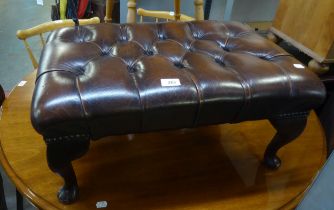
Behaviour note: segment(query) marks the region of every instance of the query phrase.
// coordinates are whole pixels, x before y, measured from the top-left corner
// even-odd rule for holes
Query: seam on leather
[[[122,57],[113,55],[109,57],[116,58],[117,58],[121,60],[126,66],[131,66],[127,64],[126,59],[125,61]],[[143,57],[142,55],[141,57]]]
[[[48,70],[47,70],[41,73],[37,76],[35,80],[35,84],[38,82],[39,78],[45,74],[52,72],[58,71],[61,72],[67,72],[73,74],[75,74],[77,76],[79,75],[75,73],[75,72],[63,69],[50,69]]]
[[[142,44],[135,40],[128,40],[127,43],[132,42],[136,43],[137,44],[141,47],[144,52],[145,50],[145,48]],[[152,44],[153,46],[153,43]]]
[[[195,24],[194,26],[193,22],[186,22],[186,24],[187,24],[189,29],[191,33],[193,38],[195,39],[194,34],[194,30],[192,29],[195,29]],[[196,35],[197,37],[198,39],[198,29]]]
[[[196,89],[197,95],[197,100],[198,106],[195,117],[194,116],[193,125],[191,126],[195,127],[198,124],[199,118],[201,112],[202,106],[204,99],[203,94],[198,85],[196,78],[188,69],[192,69],[192,66],[186,66],[182,72],[192,81]],[[180,63],[182,63],[184,62],[184,58],[185,56],[188,52],[186,51],[182,57],[180,59]]]
[[[148,57],[147,56],[143,54],[141,55],[137,58],[130,64],[128,66],[129,68],[133,68],[133,65],[134,67],[136,63],[144,57]],[[126,65],[127,65],[126,61],[125,64]]]
[[[98,47],[103,54],[103,50],[100,45],[97,44],[97,43],[93,41],[88,41],[90,42],[84,42],[87,43],[92,44]]]
[[[77,90],[81,106],[81,109],[83,113],[84,117],[86,121],[87,124],[88,116],[87,118],[88,114],[87,111],[83,102],[82,100],[79,84],[79,79],[77,76],[75,79],[75,86]],[[89,127],[88,125],[87,127]]]
[[[288,54],[278,54],[268,57],[268,60],[270,60],[274,58],[287,56],[288,57],[293,57],[293,56],[287,53]]]
[[[224,66],[236,75],[236,76],[239,80],[240,85],[242,86],[244,93],[244,102],[242,106],[238,112],[236,114],[234,118],[234,122],[235,121],[240,118],[240,115],[246,107],[250,104],[250,100],[252,99],[252,92],[249,83],[243,78],[241,74],[232,67],[230,66],[226,66],[226,65]],[[225,54],[224,56],[223,54],[222,60],[223,58],[222,62],[223,62]]]
[[[221,24],[224,29],[225,29],[228,34],[230,30],[228,27],[227,27],[225,23],[223,23]],[[217,21],[217,23],[218,23],[218,22]]]
[[[202,39],[204,38],[208,35],[225,35],[222,33],[212,32],[208,32],[199,37],[197,38]],[[225,34],[227,38],[228,36],[229,38],[229,36]],[[213,40],[211,41],[215,41],[217,40]]]
[[[238,38],[248,35],[254,35],[252,34],[259,35],[253,31],[243,31],[239,33],[234,36],[234,38]]]
[[[139,89],[138,83],[136,79],[134,74],[131,73],[129,74],[133,81],[136,88],[136,90],[138,94],[139,101],[141,109],[141,117],[140,124],[141,122],[140,126],[140,130],[143,131],[144,121],[144,116],[145,108],[143,104]]]
[[[101,55],[97,55],[95,56],[94,56],[87,60],[86,63],[85,63],[81,66],[78,67],[80,68],[85,68],[89,63],[98,58],[102,56]]]
[[[227,69],[234,73],[239,80],[239,82],[244,92],[244,102],[242,106],[238,112],[236,114],[234,118],[234,120],[238,119],[240,114],[244,108],[245,107],[248,105],[252,96],[251,90],[249,85],[239,72],[238,72],[233,68],[229,66],[222,66],[223,65],[219,63],[217,64],[221,66],[222,69],[223,68],[227,67]],[[213,57],[209,55],[196,50],[194,53],[198,53],[205,56],[209,57],[210,59],[214,59]],[[228,53],[226,51],[225,54],[221,55],[220,57],[222,64],[224,60],[224,56]],[[245,87],[247,87],[247,92]],[[246,100],[247,98],[248,100],[248,101]]]
[[[293,86],[291,77],[286,70],[279,65],[273,61],[269,61],[273,64],[279,68],[283,73],[286,77],[288,81],[290,91],[289,92],[289,97],[291,98],[294,94],[294,88]],[[279,57],[278,55],[277,57]]]
[[[191,126],[195,127],[198,124],[199,118],[201,112],[203,101],[203,94],[199,87],[197,83],[197,81],[193,74],[188,70],[183,70],[185,71],[182,71],[193,83],[196,89],[197,95],[197,104],[198,102],[196,114],[193,121],[193,125]],[[190,69],[193,67],[190,67],[192,66],[184,68],[185,69]]]

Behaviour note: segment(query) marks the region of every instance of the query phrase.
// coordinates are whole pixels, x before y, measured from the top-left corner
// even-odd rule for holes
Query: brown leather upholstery
[[[56,141],[60,137],[87,135],[93,140],[107,135],[120,134],[189,127],[220,123],[231,123],[249,120],[286,117],[315,108],[321,104],[325,96],[324,86],[314,74],[304,69],[296,68],[293,64],[301,63],[279,47],[258,35],[246,26],[239,23],[226,23],[211,21],[196,21],[187,23],[177,22],[150,24],[103,24],[56,30],[50,35],[41,56],[32,105],[32,121],[34,128],[48,140]],[[172,79],[179,79],[181,86],[161,86],[161,79]]]

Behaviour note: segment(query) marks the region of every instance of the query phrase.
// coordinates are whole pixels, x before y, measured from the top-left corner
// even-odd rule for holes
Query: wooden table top
[[[315,114],[311,112],[306,129],[298,139],[286,146],[278,153],[282,160],[282,167],[272,172],[261,164],[263,152],[275,132],[268,121],[264,120],[189,129],[133,135],[115,136],[92,142],[89,152],[82,158],[73,162],[77,175],[80,192],[79,200],[74,204],[66,206],[58,202],[56,193],[62,184],[62,179],[50,171],[46,161],[46,147],[42,137],[35,132],[30,123],[30,106],[32,93],[34,86],[35,71],[26,78],[27,83],[21,87],[16,87],[5,101],[0,122],[0,160],[6,172],[22,194],[38,207],[42,209],[95,209],[97,201],[107,201],[108,205],[106,209],[137,209],[241,209],[276,209],[280,207],[290,208],[296,204],[296,199],[306,188],[325,160],[325,148],[323,131]]]

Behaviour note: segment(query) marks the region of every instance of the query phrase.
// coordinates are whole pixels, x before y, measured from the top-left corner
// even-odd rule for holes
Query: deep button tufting
[[[195,21],[191,22],[178,22],[139,24],[104,24],[81,26],[77,30],[72,27],[56,30],[50,34],[40,60],[32,104],[32,122],[35,129],[44,136],[66,136],[81,133],[89,133],[93,139],[113,134],[123,134],[166,129],[190,127],[209,124],[269,118],[287,113],[307,111],[321,104],[325,94],[323,85],[315,75],[308,71],[296,69],[293,64],[300,63],[282,49],[258,35],[248,27],[239,23],[226,23],[214,21]],[[168,84],[161,82],[166,80],[173,83]]]
[[[179,68],[185,68],[185,65],[181,62],[175,62],[174,65]]]
[[[108,50],[102,50],[101,52],[101,56],[106,56],[110,55],[110,53],[112,49],[112,48]]]
[[[152,56],[154,53],[153,49],[148,49],[146,50],[145,51],[145,55],[150,56]]]
[[[222,57],[215,57],[214,59],[216,63],[220,64],[221,66],[225,66],[225,64]]]
[[[133,63],[145,54],[145,51],[142,46],[138,43],[134,41],[127,41],[129,42],[124,42],[115,44],[111,51],[111,55],[116,56],[122,59],[126,64],[130,66],[134,64]]]

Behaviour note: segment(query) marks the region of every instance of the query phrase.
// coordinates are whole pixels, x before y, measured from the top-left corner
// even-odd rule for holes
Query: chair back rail
[[[43,35],[44,33],[52,31],[60,28],[67,27],[72,27],[76,24],[72,21],[74,20],[66,19],[68,20],[60,20],[47,22],[24,30],[18,30],[16,34],[17,38],[23,41],[25,47],[28,53],[30,59],[34,68],[38,68],[38,63],[27,40],[28,38],[39,35],[43,48],[45,44],[45,41]],[[83,25],[96,24],[100,23],[100,19],[97,17],[93,17],[95,18],[87,19],[80,19],[79,21],[79,25]]]
[[[194,0],[195,12],[195,17],[191,17],[180,13],[180,1],[182,0],[174,0],[174,10],[173,12],[165,11],[147,10],[142,8],[137,8],[137,13],[140,17],[140,22],[143,22],[143,17],[150,17],[155,18],[156,22],[158,22],[160,18],[161,19],[165,19],[167,21],[173,20],[176,21],[186,21],[199,20],[203,20],[204,18],[203,4],[203,0]],[[130,12],[131,13],[132,9],[135,8],[136,3],[135,0],[133,0],[128,2],[128,16]],[[129,21],[132,22],[134,21]]]

